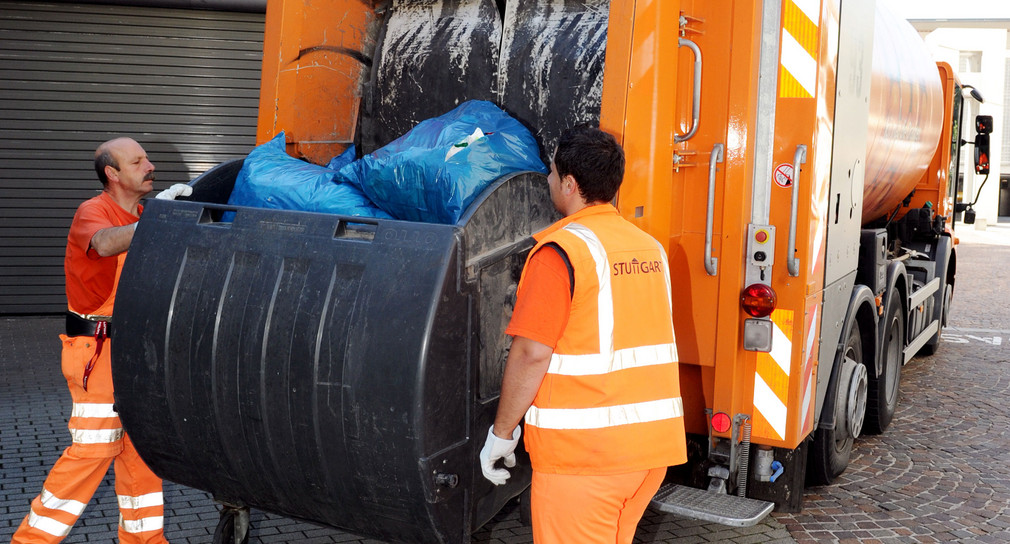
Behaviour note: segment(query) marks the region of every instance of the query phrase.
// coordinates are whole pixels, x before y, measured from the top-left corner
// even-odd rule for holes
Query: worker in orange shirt
[[[74,406],[68,424],[72,440],[47,476],[40,494],[32,502],[29,512],[13,536],[12,542],[20,544],[57,543],[66,537],[103,479],[111,463],[115,463],[115,486],[120,512],[118,533],[121,544],[164,543],[162,482],[145,464],[123,430],[115,408],[110,364],[112,312],[119,276],[143,206],[139,203],[153,188],[155,168],[140,145],[130,138],[118,138],[101,144],[95,152],[95,168],[103,187],[103,192],[79,205],[70,228],[65,258],[66,289],[68,304],[66,334],[62,335],[62,372],[67,380]],[[192,193],[192,188],[184,184],[175,184],[156,197],[169,199]]]
[[[525,414],[525,443],[533,468],[531,502],[534,543],[631,543],[641,517],[665,477],[667,467],[687,461],[672,313],[670,277],[665,250],[656,240],[621,217],[612,202],[625,174],[623,150],[613,137],[595,128],[583,126],[566,131],[559,140],[548,180],[551,199],[564,218],[538,234],[520,279],[514,313],[506,332],[514,337],[505,368],[497,413],[479,457],[484,476],[497,485],[505,484],[510,472],[495,465],[501,459],[507,468],[515,465],[514,451],[521,434],[519,423]]]

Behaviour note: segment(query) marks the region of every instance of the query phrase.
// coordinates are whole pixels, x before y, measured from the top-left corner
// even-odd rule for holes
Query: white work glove
[[[513,432],[511,440],[498,438],[493,432],[494,428],[493,424],[489,429],[486,442],[480,453],[480,462],[484,477],[496,485],[504,485],[510,476],[510,472],[503,468],[496,468],[495,463],[501,458],[505,466],[510,468],[516,466],[516,458],[514,452],[521,434],[521,427],[517,425]]]
[[[155,198],[165,200],[173,200],[180,196],[188,196],[192,194],[193,188],[187,184],[177,183],[159,193]]]

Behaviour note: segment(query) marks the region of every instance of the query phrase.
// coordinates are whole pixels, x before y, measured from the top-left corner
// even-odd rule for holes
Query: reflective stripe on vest
[[[671,343],[622,349],[614,352],[612,358],[602,354],[570,355],[553,354],[548,373],[553,374],[571,376],[597,375],[622,370],[660,364],[669,363],[678,359],[676,344]]]
[[[578,409],[542,409],[532,405],[526,415],[526,422],[542,429],[566,430],[583,429],[599,429],[616,426],[657,421],[683,416],[682,398],[676,397],[638,403],[613,406]]]
[[[596,268],[596,274],[599,284],[598,304],[599,334],[599,354],[609,354],[613,352],[614,317],[613,299],[609,261],[605,249],[597,236],[589,229],[577,223],[572,223],[563,228],[570,232],[586,243],[587,247],[595,262]]]

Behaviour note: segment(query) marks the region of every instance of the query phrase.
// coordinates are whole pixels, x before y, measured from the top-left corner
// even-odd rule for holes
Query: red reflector
[[[777,299],[775,292],[769,286],[762,284],[753,284],[744,289],[741,299],[742,309],[748,314],[754,317],[760,318],[768,316],[775,310]]]
[[[731,418],[725,413],[720,412],[712,416],[712,426],[714,431],[721,433],[728,432],[731,426]]]

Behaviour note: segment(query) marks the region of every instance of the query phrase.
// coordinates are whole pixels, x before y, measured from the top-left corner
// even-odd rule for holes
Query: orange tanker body
[[[914,30],[871,0],[392,0],[268,0],[257,142],[264,143],[284,130],[289,155],[322,165],[352,144],[366,154],[466,100],[490,100],[531,128],[546,160],[564,127],[594,121],[621,140],[627,156],[626,178],[616,204],[625,217],[659,239],[669,253],[675,304],[674,313],[690,460],[672,470],[653,507],[731,525],[755,524],[773,508],[799,510],[806,482],[828,483],[845,470],[856,437],[886,431],[896,409],[901,368],[918,352],[937,349],[954,286],[951,185],[957,179],[962,91],[949,66],[933,63]],[[194,201],[152,201],[140,224],[119,289],[125,302],[115,310],[124,343],[114,355],[117,377],[135,384],[119,396],[125,428],[157,474],[206,490],[231,505],[252,506],[383,539],[410,542],[461,542],[529,484],[529,460],[522,458],[507,486],[496,487],[481,478],[477,455],[494,414],[508,344],[503,332],[531,233],[552,221],[543,176],[529,173],[498,181],[452,226],[224,206],[242,161],[221,165],[195,181]],[[240,535],[249,519],[229,508],[218,533]],[[232,224],[220,220],[222,209],[237,213]],[[170,275],[151,293],[151,276]]]
[[[878,11],[874,28],[874,41],[867,150],[864,184],[862,217],[864,225],[893,212],[927,174],[932,157],[938,152],[941,132],[944,125],[944,95],[941,79],[918,33],[906,22],[885,11]]]

